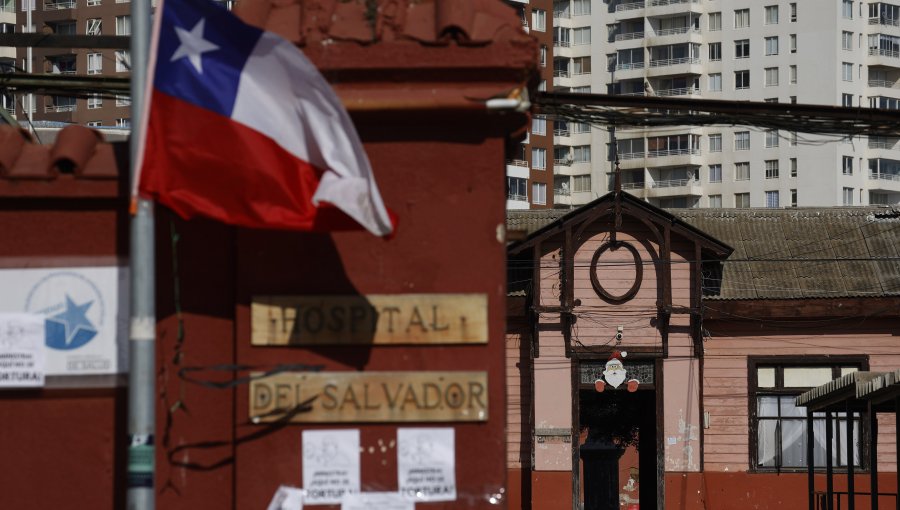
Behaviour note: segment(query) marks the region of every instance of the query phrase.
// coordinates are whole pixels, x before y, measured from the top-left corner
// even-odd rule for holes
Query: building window
[[[26,12],[29,10],[35,10],[35,0],[21,0],[21,10],[22,12]]]
[[[845,206],[853,206],[853,193],[854,189],[851,187],[842,187],[842,197],[843,199],[842,204]]]
[[[720,41],[715,43],[709,43],[709,61],[721,61],[721,45]]]
[[[116,72],[126,72],[130,71],[130,52],[122,50],[118,50],[115,52],[116,68]]]
[[[853,19],[853,4],[852,0],[842,0],[842,17],[845,19]]]
[[[798,82],[797,75],[797,66],[795,65],[790,65],[789,68],[789,78],[790,84],[795,84]]]
[[[842,96],[842,106],[845,107],[852,107],[852,103],[853,95],[851,94],[843,93]]]
[[[797,102],[797,96],[789,96],[790,103],[792,104],[796,104]]]
[[[721,73],[713,73],[709,75],[709,91],[722,91],[722,77]]]
[[[853,67],[852,63],[848,63],[844,62],[842,65],[842,80],[848,82],[853,82],[852,70],[853,72]]]
[[[591,149],[590,145],[584,145],[580,146],[573,146],[573,163],[589,163],[591,160]]]
[[[770,208],[779,208],[779,192],[776,190],[772,191],[765,191],[765,207]]]
[[[722,197],[721,193],[716,195],[709,195],[708,200],[709,198],[709,208],[722,208]]]
[[[765,175],[766,179],[777,179],[779,176],[779,164],[778,160],[765,160]]]
[[[791,202],[791,207],[797,207],[797,189],[792,189],[790,190]]]
[[[808,467],[807,450],[807,409],[794,406],[795,398],[803,392],[846,374],[867,368],[865,359],[860,357],[846,357],[842,359],[805,357],[797,362],[784,362],[776,358],[750,358],[749,384],[751,407],[750,434],[753,458],[752,467],[758,471],[804,470]],[[834,433],[833,466],[846,468],[848,455],[846,448],[846,413],[834,413],[833,429]],[[825,413],[813,413],[814,443],[814,467],[825,467],[826,440],[825,433]],[[854,466],[861,467],[861,451],[865,434],[861,430],[859,413],[853,413],[854,429]]]
[[[124,36],[131,35],[131,18],[128,14],[123,16],[116,16],[116,35],[120,35]]]
[[[737,40],[734,42],[735,46],[735,59],[745,58],[749,58],[750,54],[750,41],[747,39],[743,40]]]
[[[790,177],[797,177],[798,173],[798,171],[797,158],[790,158]]]
[[[88,97],[87,104],[87,109],[97,109],[102,107],[102,98],[97,94],[93,94]]]
[[[591,192],[591,177],[588,173],[588,175],[579,175],[573,176],[573,192]]]
[[[750,26],[750,9],[738,9],[734,11],[734,28],[746,28]]]
[[[750,131],[740,131],[734,133],[735,150],[750,150]]]
[[[589,86],[570,87],[570,92],[574,93],[578,93],[587,94],[591,93],[591,86],[587,85]]]
[[[777,55],[779,52],[779,41],[778,36],[773,36],[769,37],[765,37],[765,55]]]
[[[538,170],[546,170],[546,158],[547,150],[544,148],[532,148],[532,155],[531,168]]]
[[[790,3],[790,19],[791,23],[793,23],[797,22],[797,3]]]
[[[102,18],[92,18],[86,20],[86,35],[102,35]]]
[[[584,56],[582,57],[576,57],[572,59],[573,67],[573,75],[582,75],[591,73],[591,56]]]
[[[546,31],[546,11],[539,9],[532,9],[532,29],[534,30],[543,32]]]
[[[709,183],[722,183],[722,168],[721,164],[710,164],[709,167]]]
[[[546,204],[546,189],[547,185],[544,183],[533,183],[532,188],[532,204],[542,205]]]
[[[853,175],[853,156],[843,156],[842,161],[842,171],[843,175]]]
[[[852,50],[852,45],[853,33],[848,31],[842,31],[842,50]]]
[[[582,27],[573,29],[574,41],[574,45],[586,45],[591,44],[591,27]]]
[[[777,4],[770,6],[765,6],[765,24],[770,25],[778,24],[779,20],[779,13]]]
[[[517,201],[527,201],[527,179],[523,178],[507,177],[507,199]]]
[[[721,12],[714,12],[708,14],[708,27],[709,31],[720,31],[722,28],[722,21]]]
[[[750,162],[739,162],[734,164],[735,172],[735,181],[745,181],[750,179]]]
[[[779,146],[780,135],[778,130],[767,130],[765,133],[765,146],[768,148],[773,148]]]
[[[769,103],[778,103],[778,98],[776,97],[772,97],[774,98],[766,98],[765,97],[764,102]]]
[[[538,87],[538,91],[546,91],[547,89],[547,81],[542,79],[543,80],[540,80]]]
[[[750,193],[734,193],[735,205],[736,208],[750,208]]]
[[[547,46],[545,45],[541,45],[540,48],[540,66],[542,67],[546,67],[547,63]]]
[[[573,13],[575,16],[586,15],[591,15],[591,0],[573,0]]]
[[[722,134],[709,134],[709,152],[722,152]]]
[[[779,70],[776,66],[772,68],[765,68],[765,86],[777,86],[779,83]]]
[[[795,53],[797,52],[797,38],[796,34],[791,34],[789,35],[790,45],[790,53],[794,54]]]
[[[89,127],[99,127],[101,126],[101,122],[99,121],[89,121],[85,124]]]
[[[734,75],[735,77],[735,89],[739,90],[744,89],[748,89],[750,85],[750,70],[743,70],[741,71],[735,71]]]
[[[532,134],[541,136],[546,135],[546,118],[542,116],[536,116],[532,118]]]
[[[129,118],[120,118],[116,119],[116,127],[123,128],[130,128],[131,126],[131,119]]]
[[[87,74],[98,74],[102,73],[102,53],[87,53]]]
[[[590,124],[578,122],[570,122],[570,128],[572,133],[576,134],[589,133],[591,129]]]
[[[116,95],[116,99],[115,103],[117,107],[129,106],[131,105],[131,101],[130,96],[126,95]]]

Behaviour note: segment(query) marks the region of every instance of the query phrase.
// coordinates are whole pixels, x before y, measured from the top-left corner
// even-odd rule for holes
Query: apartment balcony
[[[900,191],[900,174],[880,173],[869,173],[869,182],[868,189],[872,191],[881,191],[896,192]]]
[[[694,43],[699,44],[703,42],[701,30],[690,27],[680,27],[671,29],[664,29],[656,31],[651,31],[646,33],[646,46],[659,46],[686,43]]]
[[[685,87],[683,88],[678,88],[664,89],[656,90],[654,95],[661,97],[686,96],[699,96],[700,92],[699,88],[691,87]]]
[[[508,194],[506,206],[506,210],[526,210],[530,208],[527,196],[524,195]]]
[[[563,205],[568,206],[572,205],[572,197],[571,193],[568,189],[562,188],[555,188],[554,191],[554,205]]]
[[[867,145],[868,149],[873,150],[900,150],[900,139],[894,138],[884,138],[880,137],[878,138],[869,138]],[[873,158],[878,156],[869,155]]]
[[[616,42],[620,42],[638,40],[644,39],[645,35],[645,32],[641,31],[640,32],[618,33],[613,36],[613,40]]]
[[[689,12],[702,13],[702,7],[699,0],[646,0],[645,10],[644,12],[645,16],[649,17],[671,15]]]
[[[529,0],[507,0],[512,3],[522,4],[526,5],[529,4]]]
[[[634,18],[643,16],[643,10],[646,6],[644,1],[632,2],[620,3],[616,5],[614,18],[617,20],[621,20]]]
[[[45,0],[43,4],[43,11],[53,11],[67,9],[72,9],[76,7],[76,0],[65,0],[49,1]]]
[[[528,162],[523,160],[507,160],[506,165],[506,175],[509,177],[528,178],[530,173]]]
[[[48,104],[49,105],[45,105],[45,113],[56,113],[73,112],[77,109],[75,104],[52,105]]]
[[[659,167],[681,166],[690,165],[698,166],[702,163],[701,152],[699,149],[676,149],[674,150],[648,150],[647,153],[648,166]]]
[[[892,89],[897,87],[897,82],[888,80],[874,80],[870,79],[868,82],[868,86],[874,88],[883,88]]]
[[[870,25],[891,26],[900,27],[900,19],[895,18],[879,17],[873,17],[868,19],[868,24]]]
[[[671,179],[673,180],[647,181],[646,194],[647,197],[694,196],[702,196],[702,187],[697,179]]]
[[[867,65],[872,66],[900,67],[900,51],[877,48],[869,48],[868,51]]]
[[[554,136],[553,140],[555,145],[571,145],[572,143],[571,136],[572,132],[567,129],[563,130],[554,130]]]
[[[645,76],[646,72],[645,68],[646,66],[645,62],[635,62],[631,63],[620,63],[615,66],[615,79],[621,81],[635,79],[641,79]]]
[[[681,58],[651,60],[649,68],[647,72],[647,76],[654,77],[673,75],[702,74],[701,58],[697,57],[685,57]]]

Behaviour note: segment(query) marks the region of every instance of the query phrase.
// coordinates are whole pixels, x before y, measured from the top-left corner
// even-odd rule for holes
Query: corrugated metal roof
[[[704,299],[789,299],[900,296],[900,208],[887,206],[766,209],[672,209],[667,212],[735,249],[723,264],[723,275],[718,295],[707,295]],[[530,234],[572,212],[567,210],[539,210],[535,211],[508,211],[507,230],[518,230]]]

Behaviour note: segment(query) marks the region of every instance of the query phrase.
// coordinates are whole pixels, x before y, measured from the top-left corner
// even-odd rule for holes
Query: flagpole
[[[128,434],[127,491],[127,509],[132,510],[153,510],[155,506],[154,474],[155,470],[155,302],[155,248],[153,203],[147,200],[137,200],[131,220],[130,267],[131,289],[129,343]],[[136,180],[140,163],[138,149],[145,123],[143,119],[151,27],[151,0],[131,0],[132,35],[131,40],[131,103],[130,171],[132,181]]]

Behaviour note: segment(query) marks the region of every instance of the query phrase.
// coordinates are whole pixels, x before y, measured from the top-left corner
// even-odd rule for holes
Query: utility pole
[[[138,200],[131,220],[130,265],[131,291],[129,341],[128,436],[127,489],[127,509],[132,510],[153,510],[155,506],[154,474],[155,470],[155,353],[156,322],[155,311],[155,266],[154,211],[152,201]],[[138,177],[139,164],[138,144],[142,137],[149,54],[151,0],[132,0],[131,17],[132,21],[131,62],[132,131],[130,149],[131,174],[132,182]]]

